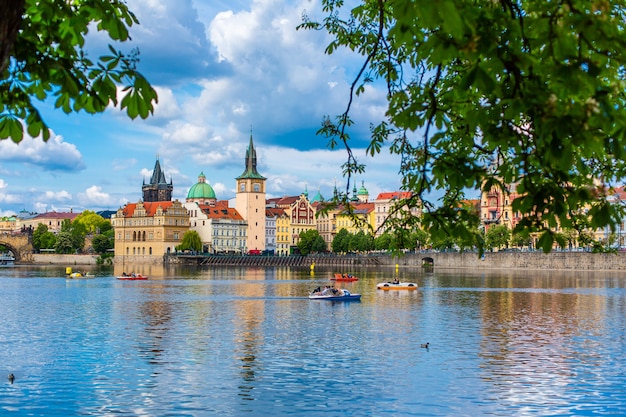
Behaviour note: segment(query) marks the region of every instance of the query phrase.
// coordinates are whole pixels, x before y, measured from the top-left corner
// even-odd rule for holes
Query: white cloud
[[[39,213],[45,213],[48,211],[47,208],[48,204],[44,202],[35,202],[34,204],[33,202],[34,212]]]
[[[181,114],[181,110],[179,106],[175,95],[170,88],[164,87],[154,86],[158,97],[158,102],[155,107],[154,114],[150,119],[166,119],[170,120],[179,117]]]
[[[7,193],[4,191],[8,186],[8,184],[2,179],[0,179],[0,203],[12,204],[20,202],[20,197],[14,194]]]
[[[117,159],[113,160],[112,165],[113,170],[115,171],[119,171],[127,169],[136,165],[138,161],[137,160],[136,158],[129,158],[125,159]]]
[[[56,171],[79,171],[85,168],[81,153],[78,150],[75,145],[64,141],[62,136],[53,133],[46,143],[40,138],[34,138],[26,137],[18,144],[8,140],[4,140],[0,141],[0,160],[30,164],[35,165],[45,170]]]
[[[49,202],[51,201],[55,202],[70,201],[72,200],[72,195],[68,192],[64,190],[60,190],[62,191],[46,191],[40,199],[44,199]]]
[[[83,207],[107,207],[115,204],[116,200],[107,193],[102,191],[102,187],[94,185],[85,190],[83,193],[78,193],[77,197]]]

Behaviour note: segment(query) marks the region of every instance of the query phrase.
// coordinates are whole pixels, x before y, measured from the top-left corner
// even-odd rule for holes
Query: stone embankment
[[[482,258],[476,253],[469,252],[465,253],[450,252],[446,253],[430,252],[422,253],[411,253],[398,257],[386,255],[340,256],[301,256],[279,257],[247,256],[184,256],[169,257],[165,262],[171,264],[204,265],[279,266],[308,267],[312,265],[323,267],[387,267],[412,268],[430,266],[436,269],[490,269],[547,270],[604,271],[626,271],[626,253],[553,252],[546,254],[542,252],[508,252],[486,253]]]
[[[553,252],[548,254],[540,252],[510,252],[486,253],[484,257],[479,257],[477,253],[446,253],[425,252],[406,254],[399,257],[383,255],[309,256],[193,256],[189,255],[164,257],[159,263],[157,256],[143,259],[125,260],[129,264],[149,264],[213,266],[248,266],[269,267],[273,266],[306,267],[314,266],[334,268],[362,268],[381,267],[420,268],[428,265],[436,269],[471,269],[476,270],[487,269],[540,270],[605,271],[626,271],[626,253]],[[33,264],[83,265],[96,265],[98,255],[77,255],[33,254]]]
[[[27,263],[38,264],[48,264],[72,266],[73,265],[96,265],[97,263],[98,255],[82,255],[60,254],[32,254],[32,261]]]

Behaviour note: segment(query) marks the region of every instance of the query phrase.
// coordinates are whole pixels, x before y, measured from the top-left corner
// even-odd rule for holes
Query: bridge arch
[[[16,262],[27,260],[32,253],[34,249],[31,242],[31,236],[27,234],[12,235],[6,234],[0,234],[0,245],[5,246],[8,250],[12,252]]]

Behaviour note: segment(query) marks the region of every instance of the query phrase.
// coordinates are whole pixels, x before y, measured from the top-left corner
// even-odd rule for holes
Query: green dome
[[[324,199],[319,190],[319,188],[316,194],[311,200],[310,202],[312,203],[315,202],[323,202],[324,200]]]
[[[362,182],[362,186],[360,187],[358,191],[358,195],[369,195],[368,191],[367,190],[364,186],[364,182]]]
[[[198,183],[192,186],[188,192],[187,199],[216,199],[215,193],[212,187],[206,182],[206,178],[202,172],[198,178]]]

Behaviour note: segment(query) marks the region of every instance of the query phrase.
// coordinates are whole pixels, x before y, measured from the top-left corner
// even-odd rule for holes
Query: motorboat
[[[377,284],[377,289],[382,290],[415,290],[419,287],[416,283],[406,282],[386,282]]]
[[[120,280],[147,280],[149,276],[145,276],[141,274],[128,274],[130,275],[125,275],[117,276],[117,279]]]
[[[331,288],[320,291],[315,291],[308,296],[309,299],[314,300],[319,300],[342,301],[357,301],[361,299],[361,294],[354,294],[347,290],[343,289],[329,289]]]
[[[351,282],[358,281],[358,278],[354,276],[347,274],[341,274],[337,273],[330,279],[332,280],[346,282]]]

